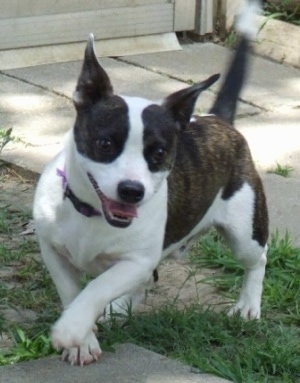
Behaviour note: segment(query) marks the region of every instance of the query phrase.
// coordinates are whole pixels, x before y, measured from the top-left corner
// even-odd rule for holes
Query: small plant
[[[264,1],[264,15],[269,19],[277,19],[291,23],[296,25],[300,25],[300,3],[292,0],[283,0],[279,1]]]
[[[293,167],[289,165],[281,165],[278,163],[277,162],[276,167],[277,168],[271,169],[267,172],[271,174],[276,174],[278,175],[286,178],[290,176],[293,170]]]
[[[235,31],[231,31],[226,38],[225,43],[225,45],[231,48],[234,48],[236,46],[238,39],[237,35]]]
[[[12,128],[8,128],[10,129],[0,130],[0,154],[5,146],[10,142],[15,140],[16,139],[13,135],[12,137]]]
[[[5,352],[7,353],[0,354],[0,364],[10,364],[15,363],[21,361],[31,360],[39,358],[50,355],[54,353],[54,351],[52,347],[48,335],[42,333],[35,336],[29,338],[21,328],[16,328],[13,335],[15,345],[12,350]]]
[[[12,135],[12,128],[5,129],[1,129],[0,127],[0,155],[5,146],[11,142],[23,142],[21,139],[17,137]],[[1,157],[0,159],[0,168],[4,166],[2,165],[5,165],[4,161],[1,160]]]

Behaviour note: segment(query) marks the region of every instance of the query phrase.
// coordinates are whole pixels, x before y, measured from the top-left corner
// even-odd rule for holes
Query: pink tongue
[[[130,218],[136,217],[138,216],[136,207],[132,205],[123,204],[106,198],[105,203],[106,207],[112,214],[123,217]]]

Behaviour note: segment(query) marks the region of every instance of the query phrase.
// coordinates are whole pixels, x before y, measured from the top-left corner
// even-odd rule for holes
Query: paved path
[[[114,353],[106,352],[99,362],[85,367],[71,366],[66,363],[59,362],[57,357],[43,359],[26,363],[22,363],[12,366],[0,367],[0,371],[1,383],[88,383],[226,383],[226,380],[202,373],[190,367],[152,352],[131,344],[124,344],[117,347]]]
[[[251,72],[239,104],[237,127],[246,137],[249,143],[258,168],[262,175],[268,199],[272,233],[277,229],[283,234],[288,230],[295,245],[300,245],[300,70],[253,56]],[[78,61],[5,71],[0,73],[0,128],[13,127],[14,135],[21,138],[22,142],[9,144],[2,153],[2,158],[39,174],[45,163],[59,151],[65,133],[73,124],[75,113],[72,104],[71,97],[81,65]],[[131,345],[119,346],[116,354],[105,353],[101,362],[83,369],[73,368],[52,358],[0,368],[1,383],[58,382],[111,382],[184,383],[195,382],[222,383],[220,379],[192,372],[190,368],[150,352]],[[102,58],[101,62],[110,75],[117,93],[135,95],[155,99],[161,98],[185,86],[190,80],[199,81],[216,72],[223,73],[231,53],[228,49],[212,44],[193,44],[184,46],[182,51],[126,57],[119,59]],[[277,164],[293,166],[292,176],[287,179],[266,172]],[[214,92],[208,91],[201,95],[197,104],[197,110],[205,112],[213,101]],[[216,91],[219,85],[215,85],[212,91]]]

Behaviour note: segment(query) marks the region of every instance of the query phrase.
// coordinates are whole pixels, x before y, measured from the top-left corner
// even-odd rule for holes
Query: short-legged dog
[[[244,318],[259,318],[263,278],[265,270],[268,232],[268,215],[262,183],[253,163],[248,145],[243,136],[232,127],[239,94],[243,84],[247,59],[249,18],[242,23],[244,30],[227,75],[215,102],[207,116],[193,116],[194,105],[200,93],[214,83],[219,76],[215,75],[202,82],[172,94],[159,103],[142,98],[121,96],[114,94],[110,79],[95,57],[92,36],[88,40],[82,69],[73,98],[77,114],[75,123],[64,148],[46,167],[38,184],[34,206],[34,217],[43,259],[55,284],[65,310],[52,329],[53,346],[63,348],[63,358],[73,364],[87,364],[100,357],[101,351],[93,330],[95,323],[112,301],[112,309],[117,310],[133,299],[139,290],[149,282],[160,261],[166,256],[183,253],[191,242],[211,226],[216,227],[224,236],[235,255],[245,268],[244,280],[240,296],[230,313],[240,312]],[[95,277],[81,292],[79,281],[83,271]],[[254,14],[248,10],[244,15],[248,18]]]

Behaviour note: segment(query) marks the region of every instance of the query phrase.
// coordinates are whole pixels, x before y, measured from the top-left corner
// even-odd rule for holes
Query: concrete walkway
[[[57,358],[48,358],[6,367],[0,367],[0,371],[1,383],[91,383],[225,383],[230,381],[202,373],[188,366],[132,344],[124,344],[117,347],[115,353],[105,352],[99,362],[83,367],[71,366],[66,363],[59,362]]]
[[[282,65],[257,57],[253,57],[251,71],[238,108],[238,119],[236,126],[247,138],[255,161],[264,181],[269,207],[272,233],[277,229],[282,235],[288,229],[294,245],[300,246],[300,70]],[[75,115],[71,97],[80,70],[81,62],[69,62],[0,72],[0,128],[13,127],[13,133],[23,142],[9,143],[2,152],[3,159],[34,172],[39,173],[43,167],[59,150],[65,134],[72,125]],[[219,379],[194,372],[188,367],[132,345],[124,345],[117,348],[117,354],[105,353],[100,363],[81,369],[73,368],[52,358],[0,368],[1,383],[58,382],[121,382],[145,382],[149,383],[168,382],[186,383],[191,382],[223,382]],[[159,99],[186,86],[188,82],[202,80],[214,73],[224,73],[231,52],[227,49],[213,44],[195,44],[183,46],[183,51],[125,57],[118,59],[104,58],[100,61],[111,77],[116,93]],[[205,112],[211,105],[219,83],[213,89],[202,94],[197,103],[197,110]],[[288,179],[266,172],[276,167],[276,163],[292,166],[293,171]]]

